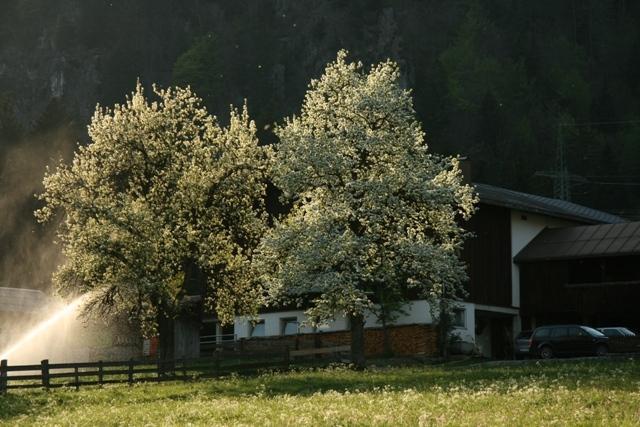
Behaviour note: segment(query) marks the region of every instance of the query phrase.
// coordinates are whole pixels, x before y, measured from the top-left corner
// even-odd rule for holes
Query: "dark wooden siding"
[[[637,304],[640,299],[640,274],[636,268],[640,263],[640,256],[612,258],[586,258],[582,260],[565,260],[524,263],[520,265],[520,274],[523,328],[555,323],[580,323],[598,327],[605,326],[626,326],[635,329],[640,328],[640,317],[638,313]],[[582,267],[586,273],[600,271],[604,264],[603,274],[594,274],[585,279],[582,275],[574,275],[576,267]],[[617,269],[608,276],[606,269],[607,264]]]
[[[530,264],[521,264],[519,269],[520,273],[521,295],[521,310],[524,315],[535,315],[539,316],[541,313],[556,312],[573,313],[578,311],[577,305],[578,301],[566,298],[566,290],[564,286],[568,280],[568,272],[567,263],[562,261],[550,261]]]
[[[470,278],[467,287],[469,301],[480,304],[493,305],[511,307],[512,303],[511,274],[511,230],[510,209],[488,205],[480,203],[478,211],[464,227],[475,234],[465,244],[462,256],[467,265],[467,271]]]

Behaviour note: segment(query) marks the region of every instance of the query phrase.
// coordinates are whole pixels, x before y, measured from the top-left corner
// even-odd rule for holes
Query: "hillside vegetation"
[[[257,123],[261,143],[277,142],[272,124],[297,111],[310,79],[317,77],[341,47],[350,51],[350,57],[369,65],[391,57],[401,66],[403,84],[412,89],[419,121],[424,125],[429,146],[435,152],[471,156],[474,180],[553,197],[558,168],[557,149],[562,139],[570,183],[571,200],[631,218],[640,218],[640,79],[640,3],[621,0],[515,2],[507,0],[460,0],[443,2],[419,0],[369,0],[300,2],[295,0],[234,1],[162,0],[109,1],[102,0],[24,0],[7,2],[0,15],[0,233],[0,280],[23,286],[45,286],[58,252],[48,250],[52,235],[36,227],[30,213],[36,208],[32,195],[39,191],[45,164],[70,154],[76,141],[87,142],[85,129],[96,104],[113,105],[133,90],[138,77],[144,83],[191,85],[215,115],[226,118],[229,104],[240,106],[245,98]]]

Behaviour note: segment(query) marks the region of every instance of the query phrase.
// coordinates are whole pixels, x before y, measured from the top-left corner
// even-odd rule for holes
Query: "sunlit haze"
[[[53,312],[50,316],[31,329],[19,338],[0,354],[0,360],[9,359],[13,364],[20,363],[36,363],[52,354],[57,353],[50,347],[63,345],[68,331],[72,323],[79,322],[77,318],[82,305],[88,296],[84,295],[77,298]]]

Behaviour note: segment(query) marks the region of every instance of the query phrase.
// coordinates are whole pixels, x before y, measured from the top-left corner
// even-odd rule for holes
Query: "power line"
[[[611,185],[630,186],[640,186],[640,183],[628,182],[613,182],[593,181],[587,181],[586,183],[590,184],[605,185]]]
[[[565,143],[562,131],[563,127],[579,127],[596,126],[619,125],[630,125],[635,124],[640,125],[640,120],[611,120],[609,121],[571,122],[558,122],[557,135],[556,160],[556,170],[552,172],[544,171],[539,171],[534,174],[538,176],[545,176],[553,179],[554,198],[570,201],[571,180],[575,181],[569,172],[565,150]],[[617,185],[640,186],[640,184],[632,183],[616,183],[592,182],[600,185]]]
[[[606,178],[610,178],[629,179],[640,179],[640,175],[583,175],[583,177],[589,179]]]
[[[640,124],[640,120],[627,120],[623,121],[607,121],[585,122],[577,122],[573,123],[569,122],[559,123],[558,126],[569,127],[579,127],[597,125],[599,126],[604,125],[630,124]]]

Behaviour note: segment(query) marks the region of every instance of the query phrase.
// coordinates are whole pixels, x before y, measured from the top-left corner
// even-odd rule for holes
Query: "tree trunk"
[[[385,357],[393,357],[393,352],[390,334],[389,332],[388,325],[386,320],[386,316],[382,316],[381,321],[382,325],[383,339],[383,351]]]
[[[364,351],[365,347],[364,338],[364,316],[361,314],[357,315],[350,315],[351,335],[351,360],[356,370],[364,369],[365,365],[365,355]]]
[[[445,304],[441,302],[440,305],[440,309],[438,327],[438,341],[440,353],[442,357],[447,361],[449,357],[449,339],[451,324],[451,320]]]
[[[163,313],[158,313],[158,333],[159,337],[158,350],[158,358],[162,363],[162,368],[168,370],[172,369],[171,362],[175,357],[175,347],[174,324],[174,320],[170,318]]]

